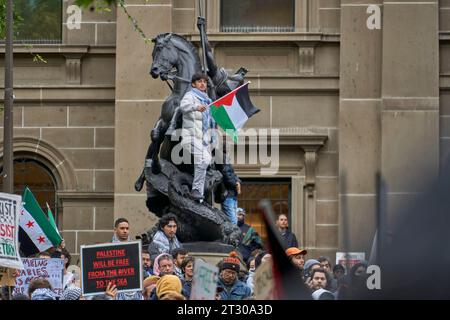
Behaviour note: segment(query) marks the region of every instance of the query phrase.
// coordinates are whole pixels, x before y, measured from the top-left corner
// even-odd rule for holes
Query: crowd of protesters
[[[194,276],[194,267],[198,257],[191,256],[175,235],[178,228],[176,215],[168,214],[160,218],[158,230],[149,244],[143,245],[142,254],[143,289],[130,292],[119,292],[114,284],[108,284],[104,293],[83,298],[80,280],[67,270],[71,262],[71,254],[65,249],[64,242],[57,248],[37,254],[35,258],[62,258],[65,265],[62,294],[56,297],[48,280],[39,278],[30,283],[27,294],[21,294],[9,297],[10,288],[6,286],[2,287],[2,299],[29,300],[82,300],[86,299],[99,300],[189,300],[191,296],[192,283]],[[327,257],[322,256],[315,259],[307,259],[308,251],[298,247],[296,236],[289,229],[287,215],[280,214],[276,221],[287,257],[298,272],[298,277],[306,286],[310,292],[310,298],[316,300],[332,299],[330,300],[351,299],[365,286],[367,263],[362,262],[355,265],[347,272],[344,266],[340,264],[332,265],[332,261]],[[245,211],[238,207],[236,220],[242,234],[240,245],[218,263],[219,273],[215,300],[249,300],[255,298],[254,285],[256,272],[263,263],[271,263],[272,257],[265,249],[261,238],[254,228],[245,222]],[[126,218],[120,218],[115,221],[114,232],[111,242],[125,242],[132,241],[129,231],[131,226]]]

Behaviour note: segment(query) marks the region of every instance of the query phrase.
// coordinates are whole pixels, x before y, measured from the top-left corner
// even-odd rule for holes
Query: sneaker
[[[204,198],[200,193],[199,191],[195,189],[190,192],[190,198],[196,201],[202,202]]]

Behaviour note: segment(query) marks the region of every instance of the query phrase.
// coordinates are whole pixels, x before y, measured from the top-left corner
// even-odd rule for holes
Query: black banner
[[[141,241],[135,242],[113,243],[85,246],[81,246],[82,291],[84,295],[88,295],[104,293],[109,282],[113,283],[117,286],[118,292],[124,292],[138,290],[142,290],[142,280],[141,247]]]

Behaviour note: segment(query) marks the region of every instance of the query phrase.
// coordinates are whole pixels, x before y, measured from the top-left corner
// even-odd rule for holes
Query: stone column
[[[367,12],[368,5],[356,0],[341,0],[341,11],[340,92],[339,123],[339,178],[340,182],[339,193],[339,250],[344,250],[346,245],[350,251],[364,251],[369,254],[376,226],[376,172],[380,170],[381,130],[380,110],[381,106],[381,75],[382,29],[368,29],[366,20],[371,16]],[[381,5],[383,1],[379,0],[371,3]]]
[[[156,217],[150,214],[145,204],[146,198],[145,188],[138,194],[134,189],[134,182],[140,174],[143,167],[145,154],[150,141],[150,131],[159,117],[162,103],[169,92],[167,85],[161,81],[152,79],[149,73],[152,60],[151,55],[153,48],[152,44],[146,44],[135,30],[122,9],[118,7],[117,22],[116,90],[115,121],[115,185],[114,214],[115,218],[123,216],[129,219],[131,226],[130,234],[134,236],[150,228],[156,221]],[[156,3],[143,0],[128,0],[127,5],[127,11],[135,18],[146,35],[150,38],[160,33],[172,31],[172,0],[160,0]]]
[[[384,1],[383,29],[382,78],[382,152],[381,162],[382,173],[385,178],[388,192],[387,207],[388,228],[392,229],[395,225],[395,218],[417,194],[427,190],[427,180],[436,178],[439,168],[439,66],[438,1],[428,1],[415,2],[392,2]]]

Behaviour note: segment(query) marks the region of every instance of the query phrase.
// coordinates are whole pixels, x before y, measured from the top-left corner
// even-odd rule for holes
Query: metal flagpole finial
[[[203,64],[202,66],[202,70],[204,74],[207,74],[209,70],[208,68],[206,54],[206,29],[205,31],[206,20],[204,16],[203,7],[203,2],[202,0],[198,0],[199,16],[197,20],[197,25],[199,29],[202,49],[202,60]]]

